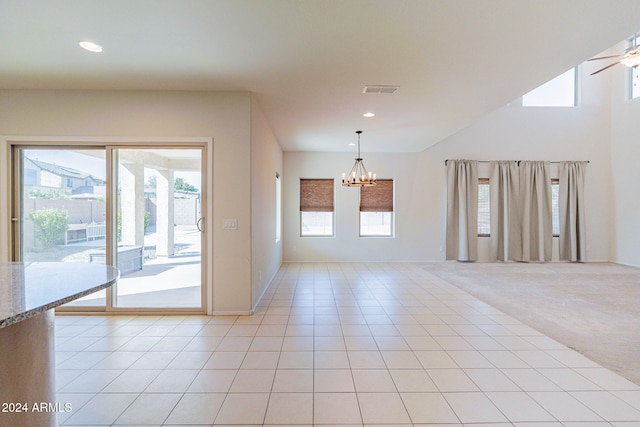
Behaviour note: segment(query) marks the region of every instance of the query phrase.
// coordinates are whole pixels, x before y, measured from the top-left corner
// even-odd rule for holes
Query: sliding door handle
[[[196,226],[200,232],[204,232],[204,226],[203,228],[204,222],[204,217],[201,217],[197,220],[196,225]]]

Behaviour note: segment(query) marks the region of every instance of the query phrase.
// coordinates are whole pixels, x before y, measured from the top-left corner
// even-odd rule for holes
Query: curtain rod
[[[489,163],[492,161],[479,160],[476,162],[481,163]],[[554,164],[558,164],[562,162],[560,161],[550,161],[549,163]],[[515,160],[512,162],[516,162],[518,165],[519,166],[522,161],[522,160],[515,161]],[[449,160],[447,160],[449,159],[445,160],[445,165],[447,165]],[[586,162],[589,163],[591,162],[587,160]]]

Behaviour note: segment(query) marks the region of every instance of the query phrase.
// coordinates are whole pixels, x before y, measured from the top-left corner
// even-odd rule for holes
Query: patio
[[[200,252],[200,233],[195,226],[177,225],[174,229],[174,255],[170,257],[156,257],[156,235],[155,230],[145,235],[142,253],[142,269],[129,273],[122,274],[117,286],[116,306],[131,308],[197,308],[201,307],[200,268],[201,259]],[[104,253],[105,239],[99,239],[56,246],[48,251],[26,253],[26,259],[31,262],[59,261],[64,262],[92,262],[96,262],[96,254]],[[101,291],[75,301],[67,306],[76,307],[104,307],[106,291]]]

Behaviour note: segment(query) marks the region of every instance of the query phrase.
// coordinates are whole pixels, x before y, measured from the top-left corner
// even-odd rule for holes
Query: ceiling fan
[[[622,54],[592,58],[587,61],[615,58],[620,58],[615,62],[613,63],[590,74],[590,75],[594,75],[614,66],[621,63],[629,67],[640,65],[640,46],[637,42],[637,33],[633,40],[633,45],[625,50]]]

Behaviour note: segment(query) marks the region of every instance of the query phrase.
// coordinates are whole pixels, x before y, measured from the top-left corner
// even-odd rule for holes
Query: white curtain
[[[450,260],[469,261],[477,261],[477,251],[478,243],[477,232],[478,210],[478,181],[477,160],[448,160],[447,165],[447,216],[446,239],[446,259]]]
[[[552,218],[551,195],[551,184],[548,161],[522,161],[520,165],[520,201],[522,236],[522,246],[521,261],[550,261],[552,257]]]
[[[518,166],[516,161],[491,161],[490,166],[490,222],[491,226],[490,249],[490,256],[492,261],[499,260],[505,261],[512,260],[519,260],[521,256],[521,232],[519,210],[518,205],[519,185]]]
[[[586,261],[586,229],[584,199],[584,191],[585,171],[587,162],[575,161],[560,162],[559,171],[559,208],[560,216],[559,220],[560,232],[559,239],[560,259],[576,262],[582,262]]]

